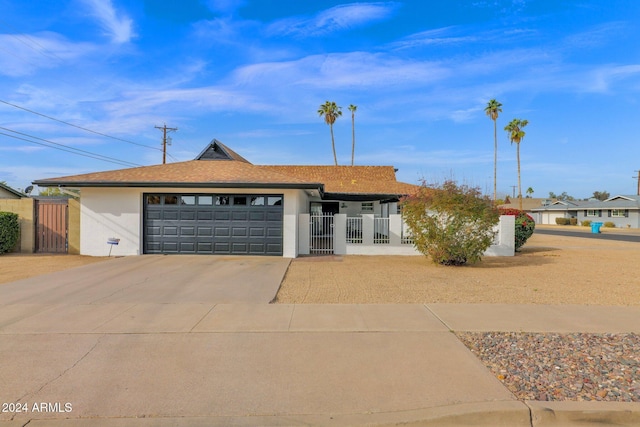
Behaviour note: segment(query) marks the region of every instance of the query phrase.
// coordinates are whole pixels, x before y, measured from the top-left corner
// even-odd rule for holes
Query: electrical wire
[[[99,132],[80,126],[40,113],[0,99],[0,103],[2,103],[13,107],[54,121],[98,135],[120,141],[139,146],[155,150],[161,151],[163,149],[138,143],[124,139],[112,136]]]
[[[78,155],[108,162],[125,166],[133,167],[142,166],[142,165],[95,153],[61,144],[31,135],[20,132],[3,127],[0,127],[0,129],[23,136],[22,137],[2,132],[0,134],[8,137],[59,150]],[[38,140],[43,142],[32,141],[33,139]]]

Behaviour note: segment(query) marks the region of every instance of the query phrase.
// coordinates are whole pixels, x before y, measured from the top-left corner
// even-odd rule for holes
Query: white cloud
[[[274,35],[295,35],[312,37],[337,32],[343,31],[365,26],[375,22],[384,20],[391,16],[400,5],[398,2],[373,2],[369,3],[356,3],[341,5],[322,11],[311,17],[292,17],[276,21],[269,26],[267,32]]]
[[[270,81],[272,85],[281,86],[301,85],[309,87],[324,88],[366,88],[371,86],[388,87],[417,83],[424,84],[442,79],[448,74],[445,68],[436,63],[405,60],[388,55],[363,52],[352,52],[343,54],[313,55],[298,60],[255,64],[240,68],[235,72],[233,80],[241,85],[261,85],[266,80]]]
[[[58,34],[50,32],[42,32],[34,34],[0,34],[0,43],[3,47],[3,55],[0,55],[0,74],[12,77],[18,77],[33,74],[40,69],[49,69],[58,67],[69,61],[85,55],[96,50],[96,46],[88,43],[73,43]]]
[[[80,0],[90,9],[90,13],[96,18],[104,30],[106,35],[108,35],[114,43],[120,44],[129,42],[135,35],[133,28],[133,20],[124,14],[119,14],[115,9],[111,0]]]

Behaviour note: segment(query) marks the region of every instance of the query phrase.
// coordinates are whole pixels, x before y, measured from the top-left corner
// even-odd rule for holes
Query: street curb
[[[631,427],[640,425],[640,403],[626,402],[588,402],[566,401],[551,402],[533,401],[524,402],[531,408],[532,427],[560,426],[567,427],[581,427],[610,425]]]
[[[293,426],[355,426],[388,427],[395,426],[418,427],[468,426],[481,427],[531,427],[529,409],[522,401],[493,401],[450,405],[441,407],[395,412],[356,414],[281,415],[265,416],[210,416],[123,418],[98,418],[31,420],[28,427],[124,427],[128,426],[143,427],[242,427],[259,426],[270,427]],[[0,427],[24,425],[26,419],[17,424],[5,424],[0,420]]]

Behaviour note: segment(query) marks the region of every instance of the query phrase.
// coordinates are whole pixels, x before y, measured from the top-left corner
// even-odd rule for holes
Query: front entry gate
[[[310,254],[333,254],[334,248],[333,244],[334,238],[334,217],[332,213],[328,214],[323,214],[318,213],[310,215]]]

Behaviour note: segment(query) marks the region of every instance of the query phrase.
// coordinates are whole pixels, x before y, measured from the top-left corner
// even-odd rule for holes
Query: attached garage
[[[144,234],[143,241],[144,253],[151,254],[223,254],[246,255],[283,255],[283,195],[265,194],[199,194],[147,193],[144,197]]]

